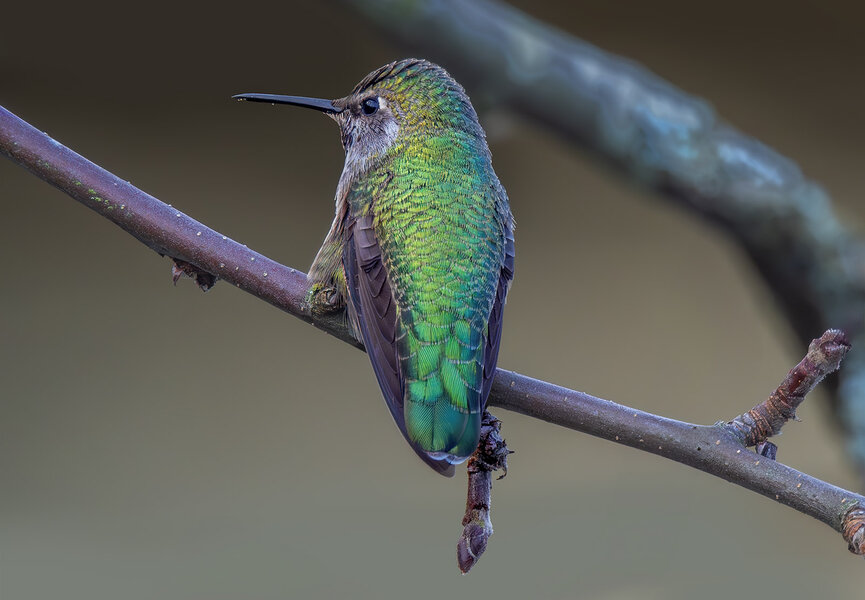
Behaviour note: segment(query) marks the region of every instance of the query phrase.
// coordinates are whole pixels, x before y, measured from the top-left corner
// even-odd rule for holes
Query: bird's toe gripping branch
[[[332,286],[328,286],[321,283],[315,283],[309,289],[305,299],[305,303],[313,314],[328,314],[343,310],[345,306],[340,294],[336,287]]]

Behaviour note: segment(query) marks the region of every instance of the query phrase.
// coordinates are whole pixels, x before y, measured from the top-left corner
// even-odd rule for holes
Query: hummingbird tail
[[[445,395],[430,403],[419,401],[408,396],[405,401],[405,421],[409,439],[427,453],[432,459],[445,461],[451,464],[459,464],[468,458],[476,449],[480,433],[481,415],[477,413],[469,413],[454,406],[447,395]]]

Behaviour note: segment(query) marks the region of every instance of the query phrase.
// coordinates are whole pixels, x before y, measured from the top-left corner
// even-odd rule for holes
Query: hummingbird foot
[[[347,306],[345,296],[338,287],[321,283],[313,283],[307,291],[304,301],[304,309],[309,311],[314,320],[326,320],[339,323],[339,327],[345,329],[353,339],[362,344],[359,326],[351,318],[350,311],[346,310]]]
[[[334,286],[329,286],[322,283],[314,283],[307,292],[305,302],[314,316],[334,313],[344,309],[345,305],[344,300],[338,289]]]
[[[472,568],[486,548],[487,543],[493,532],[490,514],[492,479],[492,472],[501,469],[504,473],[499,479],[507,475],[507,456],[512,453],[507,447],[505,441],[500,435],[501,422],[485,410],[483,416],[480,439],[477,450],[469,459],[467,466],[468,488],[466,511],[462,521],[464,528],[457,545],[457,556],[459,569],[464,575]]]

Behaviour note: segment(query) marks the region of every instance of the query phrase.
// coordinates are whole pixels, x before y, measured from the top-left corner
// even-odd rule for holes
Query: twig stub
[[[865,509],[857,504],[847,511],[842,522],[842,533],[844,540],[848,543],[848,547],[851,552],[861,556],[865,556]]]
[[[742,441],[745,446],[752,446],[764,442],[770,437],[779,433],[786,422],[796,418],[796,410],[811,390],[828,374],[838,369],[842,360],[851,347],[846,335],[842,330],[829,329],[819,338],[812,341],[806,355],[787,375],[781,383],[766,400],[729,422],[728,426]]]
[[[507,457],[510,453],[504,440],[500,435],[501,422],[485,410],[482,422],[480,439],[478,448],[467,463],[468,485],[466,511],[462,521],[464,528],[457,545],[458,566],[463,574],[467,573],[474,565],[485,550],[489,539],[493,532],[490,514],[492,479],[492,472],[501,469],[505,472],[499,479],[507,474]]]

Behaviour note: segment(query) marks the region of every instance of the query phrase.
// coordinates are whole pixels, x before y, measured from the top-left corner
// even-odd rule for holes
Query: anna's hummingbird
[[[475,451],[479,438],[481,420],[498,358],[504,304],[514,270],[514,223],[506,194],[493,169],[483,129],[463,88],[442,68],[424,60],[407,59],[385,65],[366,76],[347,97],[334,100],[263,94],[239,94],[236,99],[295,105],[320,110],[338,122],[346,158],[335,196],[336,216],[308,274],[313,290],[332,289],[332,305],[347,306],[349,322],[356,337],[363,341],[388,406],[401,432],[418,455],[437,472],[451,477],[455,467]]]

